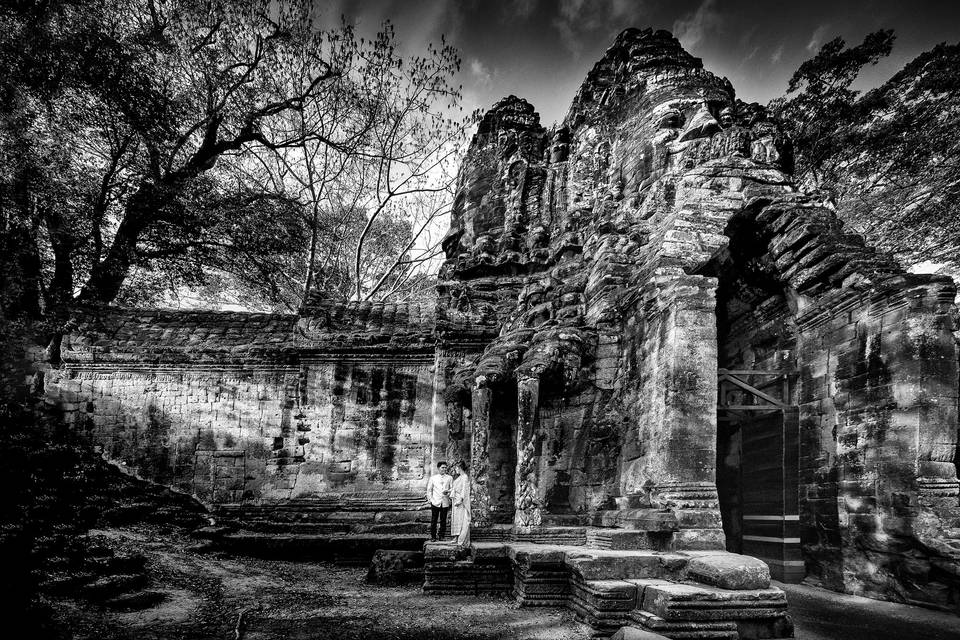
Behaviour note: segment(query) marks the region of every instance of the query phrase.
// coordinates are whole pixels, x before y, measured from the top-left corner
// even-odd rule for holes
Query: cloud
[[[811,38],[809,42],[805,47],[810,53],[818,51],[823,42],[831,25],[825,23],[818,26],[811,35]]]
[[[427,2],[405,4],[403,12],[397,9],[396,0],[366,0],[362,4],[351,0],[327,0],[322,6],[321,15],[328,22],[338,23],[341,14],[356,28],[359,35],[365,38],[372,38],[382,27],[384,21],[390,20],[394,26],[399,49],[404,54],[422,54],[428,43],[438,44],[442,35],[450,42],[456,41],[463,24],[463,15],[459,3],[450,3],[434,0]]]
[[[695,11],[676,20],[673,25],[673,33],[680,41],[683,46],[688,50],[696,47],[707,35],[720,27],[723,20],[722,15],[714,8],[715,0],[704,0]]]
[[[468,64],[468,68],[471,75],[480,86],[489,87],[492,83],[493,74],[478,58],[472,58]]]
[[[603,1],[575,0],[560,0],[558,12],[551,25],[556,29],[565,48],[578,57],[583,51],[586,40],[602,31],[619,30],[633,22],[643,9],[643,3],[635,0],[607,0]]]
[[[538,0],[513,0],[502,5],[502,10],[501,21],[508,22],[515,20],[529,18],[538,6]]]
[[[774,64],[778,64],[782,58],[784,51],[784,45],[780,44],[773,52],[770,57],[770,61]]]

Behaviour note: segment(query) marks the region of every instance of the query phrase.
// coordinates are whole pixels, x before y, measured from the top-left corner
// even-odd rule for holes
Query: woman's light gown
[[[469,546],[470,540],[471,504],[470,505],[471,489],[470,478],[465,474],[461,474],[453,482],[451,493],[452,503],[453,503],[451,533],[456,539],[458,546],[465,547]]]

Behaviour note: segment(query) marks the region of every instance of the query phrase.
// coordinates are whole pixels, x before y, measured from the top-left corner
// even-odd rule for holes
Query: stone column
[[[438,347],[434,362],[433,382],[431,412],[431,438],[429,454],[424,472],[427,479],[436,470],[436,463],[440,460],[445,458],[450,426],[449,421],[449,412],[444,397],[444,389],[447,383],[446,376],[446,358]]]
[[[488,447],[490,423],[491,392],[489,388],[477,386],[472,393],[472,416],[473,432],[471,452],[472,510],[472,527],[485,527],[491,525],[491,502],[488,484],[489,456]]]
[[[538,378],[528,377],[518,381],[518,423],[517,446],[516,485],[515,497],[516,507],[514,523],[519,527],[539,527],[542,523],[543,503],[541,498],[539,483],[541,435],[536,419],[540,382]]]
[[[637,431],[628,446],[636,447],[636,458],[625,462],[621,478],[620,508],[646,507],[674,509],[681,529],[674,541],[680,548],[723,548],[724,544],[715,481],[716,450],[717,348],[715,305],[716,279],[702,276],[678,275],[655,283],[645,296],[646,304],[639,305],[638,334],[638,408],[635,413]]]

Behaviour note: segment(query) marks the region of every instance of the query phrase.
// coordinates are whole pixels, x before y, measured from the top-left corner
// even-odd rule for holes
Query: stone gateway
[[[83,316],[64,344],[63,367],[47,380],[47,395],[108,456],[142,475],[195,494],[240,523],[309,522],[336,537],[410,534],[423,516],[425,484],[437,460],[468,461],[472,480],[472,547],[466,560],[450,545],[425,545],[425,589],[434,592],[513,592],[522,604],[566,604],[601,631],[631,626],[677,638],[783,637],[793,635],[782,592],[769,579],[814,581],[834,590],[960,611],[960,509],[956,468],[958,391],[955,286],[947,277],[911,274],[843,228],[828,201],[797,188],[791,177],[790,143],[761,107],[737,101],[730,83],[711,74],[667,32],[630,29],[621,33],[586,78],[562,124],[546,131],[532,105],[511,95],[494,106],[481,121],[462,167],[435,304],[331,303],[314,293],[297,315],[110,310]]]

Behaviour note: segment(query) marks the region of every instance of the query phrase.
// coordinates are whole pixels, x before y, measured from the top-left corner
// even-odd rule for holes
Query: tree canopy
[[[955,204],[960,196],[960,139],[956,134],[960,119],[960,46],[941,44],[917,57],[884,84],[863,94],[852,88],[861,70],[890,53],[894,39],[892,30],[869,34],[860,45],[848,48],[839,37],[823,46],[814,58],[803,63],[789,82],[788,94],[771,105],[790,133],[794,143],[798,178],[804,186],[822,190],[835,204],[840,217],[855,231],[864,234],[874,246],[895,254],[907,268],[925,263],[927,268],[943,265],[951,273],[960,273],[960,225]]]
[[[452,182],[450,166],[463,126],[455,115],[460,96],[452,81],[461,61],[446,43],[419,56],[401,56],[388,23],[374,39],[363,39],[337,17],[318,15],[308,0],[248,0],[241,2],[190,0],[53,0],[43,3],[13,3],[0,10],[0,62],[7,71],[0,80],[0,218],[4,227],[3,284],[6,314],[63,319],[77,304],[156,304],[185,285],[199,291],[223,285],[266,308],[295,309],[320,271],[320,288],[333,296],[366,297],[400,292],[429,246],[417,209],[443,211],[437,198]]]

